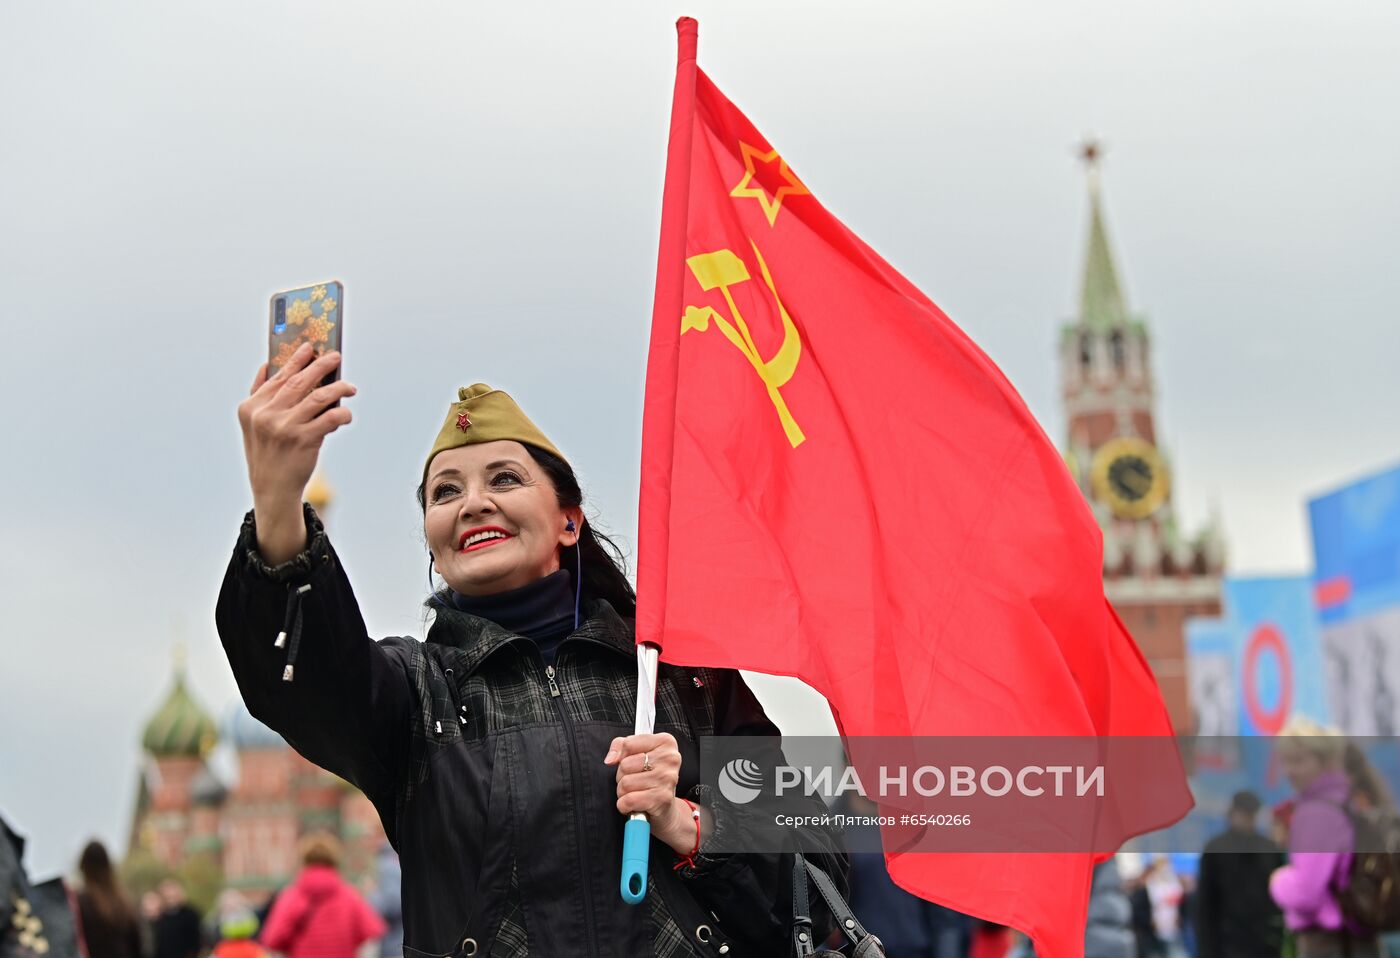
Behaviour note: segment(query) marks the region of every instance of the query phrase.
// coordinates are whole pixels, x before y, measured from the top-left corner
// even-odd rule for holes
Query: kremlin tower
[[[1105,593],[1151,665],[1178,734],[1193,732],[1186,672],[1185,625],[1187,618],[1220,616],[1224,560],[1223,539],[1215,520],[1195,536],[1187,537],[1178,524],[1172,500],[1172,470],[1155,423],[1156,387],[1151,368],[1151,334],[1143,316],[1129,312],[1105,226],[1098,170],[1101,149],[1091,141],[1082,150],[1089,177],[1089,233],[1077,315],[1062,327],[1060,342],[1062,394],[1067,423],[1066,461],[1103,530]]]

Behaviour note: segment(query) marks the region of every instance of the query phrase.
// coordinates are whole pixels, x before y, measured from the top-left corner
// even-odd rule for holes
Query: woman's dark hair
[[[594,599],[604,599],[624,618],[634,618],[636,614],[636,593],[626,575],[626,564],[623,552],[607,535],[595,529],[593,523],[584,521],[576,549],[562,550],[561,566],[569,570],[576,583],[580,582],[578,564],[582,565],[582,598],[585,602]],[[549,477],[555,489],[559,507],[566,509],[582,507],[583,495],[575,473],[569,464],[561,458],[528,443],[521,443],[533,460]],[[416,491],[416,498],[421,510],[426,510],[425,486],[420,483]]]
[[[129,917],[134,918],[134,910],[118,884],[108,853],[100,841],[92,840],[84,848],[79,859],[79,869],[83,877],[84,891],[99,914],[110,922]]]
[[[1348,778],[1351,791],[1350,802],[1360,810],[1380,810],[1393,811],[1396,806],[1390,791],[1384,779],[1367,758],[1363,750],[1355,742],[1349,741],[1343,754],[1343,769]]]

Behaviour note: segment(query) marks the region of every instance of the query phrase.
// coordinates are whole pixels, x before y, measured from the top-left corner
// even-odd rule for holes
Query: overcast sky
[[[1108,224],[1131,307],[1148,315],[1154,340],[1159,432],[1175,469],[1178,514],[1191,530],[1218,504],[1235,572],[1307,570],[1306,498],[1399,458],[1400,128],[1394,118],[1400,7],[1389,0],[1335,4],[986,0],[853,4],[848,2],[364,3],[10,0],[0,5],[0,319],[4,326],[0,709],[0,810],[31,839],[30,866],[40,874],[68,867],[91,833],[124,848],[138,769],[140,727],[168,690],[172,642],[187,641],[194,694],[222,718],[236,694],[212,627],[213,598],[249,497],[234,412],[264,352],[268,295],[332,276],[346,283],[345,374],[359,386],[353,426],[331,438],[322,461],[338,494],[332,528],[374,634],[419,634],[426,565],[412,492],[426,450],[457,387],[481,379],[509,389],[578,466],[600,523],[630,541],[635,529],[641,398],[677,15],[700,18],[700,64],[768,137],[823,203],[927,292],[1001,365],[1055,438],[1063,434],[1055,356],[1057,326],[1073,311],[1086,227],[1085,182],[1072,148],[1088,132],[1107,139],[1104,184]],[[811,710],[802,700],[769,693],[789,731]]]

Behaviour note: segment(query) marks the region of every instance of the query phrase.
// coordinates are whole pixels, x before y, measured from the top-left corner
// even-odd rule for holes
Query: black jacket
[[[1203,850],[1199,866],[1197,905],[1197,938],[1199,958],[1277,958],[1281,953],[1284,926],[1282,913],[1271,898],[1268,886],[1272,871],[1286,864],[1286,857],[1279,846],[1261,834],[1231,829],[1210,840]]]
[[[65,884],[60,878],[53,878],[36,885],[31,883],[22,863],[25,840],[12,831],[4,819],[0,816],[0,958],[31,958],[40,952],[51,958],[81,958],[79,939]]]
[[[653,839],[648,899],[635,908],[622,902],[618,887],[624,818],[616,811],[615,769],[602,761],[612,738],[633,733],[637,664],[632,626],[603,601],[592,602],[582,626],[561,644],[550,676],[533,642],[455,608],[439,608],[425,642],[397,637],[371,642],[343,567],[313,510],[307,505],[308,550],[286,564],[268,569],[257,552],[252,512],[245,520],[218,599],[216,618],[221,639],[247,707],[310,760],[358,785],[374,803],[402,862],[405,955],[588,956],[782,955],[791,949],[791,854],[702,855],[676,873],[674,851]],[[663,666],[659,668],[655,728],[675,735],[683,755],[678,793],[708,803],[708,790],[698,782],[698,742],[704,735],[778,735],[737,671]],[[814,859],[844,883],[846,860],[835,835],[811,828],[802,841],[830,849]],[[722,812],[713,806],[717,834],[727,826]],[[783,762],[776,743],[769,760]]]

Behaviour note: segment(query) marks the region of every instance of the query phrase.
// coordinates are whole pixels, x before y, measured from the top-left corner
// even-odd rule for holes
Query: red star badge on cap
[[[463,412],[458,415],[456,423],[458,429],[464,432],[471,426],[471,422],[467,412]]]

